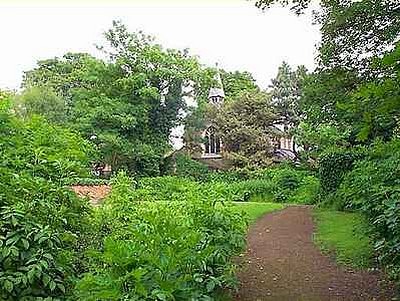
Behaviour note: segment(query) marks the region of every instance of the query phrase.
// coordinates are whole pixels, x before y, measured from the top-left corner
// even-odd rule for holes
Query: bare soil
[[[323,255],[313,242],[314,225],[311,213],[311,207],[305,206],[295,206],[263,216],[249,230],[247,241],[247,251],[241,259],[241,268],[238,275],[240,283],[239,291],[234,295],[234,301],[295,300],[314,301],[319,300],[395,300],[395,291],[393,285],[384,279],[383,275],[379,272],[357,271],[336,264],[333,258]]]
[[[72,186],[71,189],[76,193],[78,197],[88,197],[90,202],[93,206],[97,206],[101,204],[102,200],[109,194],[111,190],[111,186],[105,185],[91,185],[93,186],[85,185],[75,185],[77,186]]]

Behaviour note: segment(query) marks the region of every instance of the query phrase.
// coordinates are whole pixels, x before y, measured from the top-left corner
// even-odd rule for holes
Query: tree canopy
[[[159,171],[159,165],[163,154],[170,148],[169,141],[171,130],[182,122],[183,113],[186,108],[184,97],[196,93],[192,90],[184,91],[184,86],[191,86],[190,82],[198,82],[204,71],[198,62],[185,51],[167,50],[154,43],[153,39],[141,33],[129,33],[126,27],[118,22],[114,22],[112,28],[104,34],[108,43],[99,48],[108,56],[108,61],[97,59],[88,54],[76,53],[68,53],[62,57],[38,62],[38,67],[25,73],[23,86],[29,89],[21,98],[26,99],[32,91],[53,91],[65,100],[67,114],[66,125],[73,128],[96,144],[102,159],[116,169],[125,168],[143,174],[156,175]],[[28,106],[35,101],[26,101],[27,111],[38,111]],[[53,99],[53,112],[58,102]],[[40,106],[46,106],[44,96]]]
[[[271,155],[274,147],[272,139],[276,136],[277,129],[273,126],[276,122],[278,118],[273,108],[270,95],[264,92],[248,92],[243,93],[231,102],[227,102],[221,107],[215,110],[215,121],[219,134],[223,137],[224,151],[233,162],[235,166],[264,166],[271,163]]]

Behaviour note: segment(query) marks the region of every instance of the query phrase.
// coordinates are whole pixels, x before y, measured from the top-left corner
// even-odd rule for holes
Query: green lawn
[[[356,268],[365,268],[371,266],[371,259],[373,255],[373,247],[371,241],[366,233],[367,226],[365,220],[358,214],[324,210],[319,209],[314,211],[314,215],[317,227],[314,239],[323,252],[330,254],[334,254],[337,262],[346,265]]]
[[[269,212],[271,212],[277,210],[283,209],[285,206],[281,204],[275,203],[243,202],[235,202],[234,205],[235,210],[245,212],[249,218],[249,222],[251,223],[253,222],[263,215]]]

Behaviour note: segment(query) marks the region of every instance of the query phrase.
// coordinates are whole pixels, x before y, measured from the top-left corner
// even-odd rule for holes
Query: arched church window
[[[206,155],[207,154],[213,155],[220,154],[221,150],[221,143],[220,139],[216,133],[216,131],[214,127],[209,127],[206,132],[205,135],[204,151]]]

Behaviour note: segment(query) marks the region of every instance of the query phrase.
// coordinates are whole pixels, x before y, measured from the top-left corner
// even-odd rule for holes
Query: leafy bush
[[[28,300],[33,297],[52,297],[63,296],[65,292],[64,277],[65,277],[63,268],[56,262],[55,255],[60,251],[61,243],[60,235],[52,230],[48,226],[44,226],[33,221],[27,217],[24,211],[5,207],[0,208],[2,214],[0,220],[0,246],[1,250],[0,257],[0,296],[1,300]]]
[[[198,194],[200,187],[198,183],[194,181],[187,178],[178,177],[174,176],[163,176],[165,177],[143,178],[138,182],[138,189],[135,194],[136,195],[143,200],[162,201],[183,201],[187,200],[191,198],[193,194]]]
[[[195,180],[202,179],[200,178],[206,177],[209,172],[209,170],[207,166],[193,159],[189,155],[181,154],[177,153],[174,158],[168,158],[165,163],[165,169],[164,173],[167,174],[182,177],[189,177]]]
[[[94,154],[93,147],[76,134],[66,129],[56,126],[51,125],[44,120],[38,117],[31,118],[25,121],[19,120],[9,114],[3,112],[0,116],[0,155],[2,159],[2,167],[14,171],[14,173],[28,173],[33,176],[42,177],[53,181],[57,181],[61,182],[64,178],[73,177],[87,177],[89,173],[89,153],[92,157]]]
[[[234,201],[250,201],[252,198],[260,196],[262,197],[271,196],[272,187],[271,182],[266,180],[257,180],[253,179],[251,180],[242,181],[230,184],[226,186],[226,191],[227,199]]]
[[[343,178],[347,172],[351,171],[354,162],[362,157],[362,152],[355,150],[349,149],[347,150],[340,150],[330,151],[326,152],[320,156],[319,161],[319,176],[321,184],[321,191],[325,196],[335,191],[339,186]]]
[[[306,171],[299,170],[293,167],[287,166],[277,166],[279,167],[256,171],[248,176],[252,178],[246,181],[238,182],[230,185],[235,192],[235,195],[240,195],[243,197],[236,200],[244,201],[249,200],[295,203],[313,203],[319,191],[319,180]]]
[[[314,176],[308,175],[310,176],[305,176],[302,180],[299,186],[299,187],[294,194],[293,193],[289,199],[290,204],[291,203],[304,204],[313,204],[319,202],[320,184],[319,179]]]
[[[91,211],[87,202],[76,197],[72,191],[61,186],[67,176],[86,176],[88,172],[87,166],[90,147],[77,135],[67,130],[50,125],[42,119],[35,118],[24,121],[18,120],[7,112],[5,105],[0,111],[0,154],[2,158],[0,169],[0,300],[8,300],[61,300],[70,295],[76,275],[82,272],[81,251],[86,248],[87,241],[84,235],[89,227],[88,218]]]
[[[0,300],[30,300],[34,297],[54,297],[58,300],[71,293],[74,279],[82,271],[81,252],[90,241],[85,235],[89,228],[89,220],[90,208],[87,202],[76,197],[73,192],[38,177],[24,176],[3,173],[0,177],[0,275],[0,284],[5,290],[1,290]]]
[[[199,180],[204,183],[214,182],[233,183],[246,180],[248,180],[252,177],[250,176],[251,172],[249,170],[245,169],[232,169],[234,170],[224,171],[210,172],[206,174],[202,177]]]
[[[356,210],[362,212],[368,219],[371,227],[374,233],[375,243],[375,247],[381,261],[389,270],[393,276],[399,280],[400,270],[400,158],[400,141],[398,139],[386,144],[380,142],[376,143],[369,151],[365,159],[355,163],[354,168],[345,178],[338,191],[336,198],[342,208],[352,210]]]
[[[298,203],[314,203],[320,189],[318,179],[306,171],[297,169],[292,166],[284,166],[256,171],[238,170],[208,173],[206,178],[201,181],[197,182],[188,178],[165,176],[167,177],[144,178],[138,182],[138,188],[135,194],[137,199],[146,200],[171,201],[180,201],[189,200],[195,195],[200,195],[204,197],[208,197],[212,196],[220,201],[232,201],[236,202],[257,201],[266,202],[264,201]]]
[[[92,264],[89,271],[77,285],[77,297],[82,300],[211,300],[216,289],[233,284],[232,256],[244,248],[244,233],[246,225],[241,215],[217,201],[192,195],[190,200],[179,202],[135,202],[133,183],[124,174],[120,174],[114,182],[113,190],[99,214],[100,223],[108,229],[104,236],[104,250],[93,250],[88,255]]]

